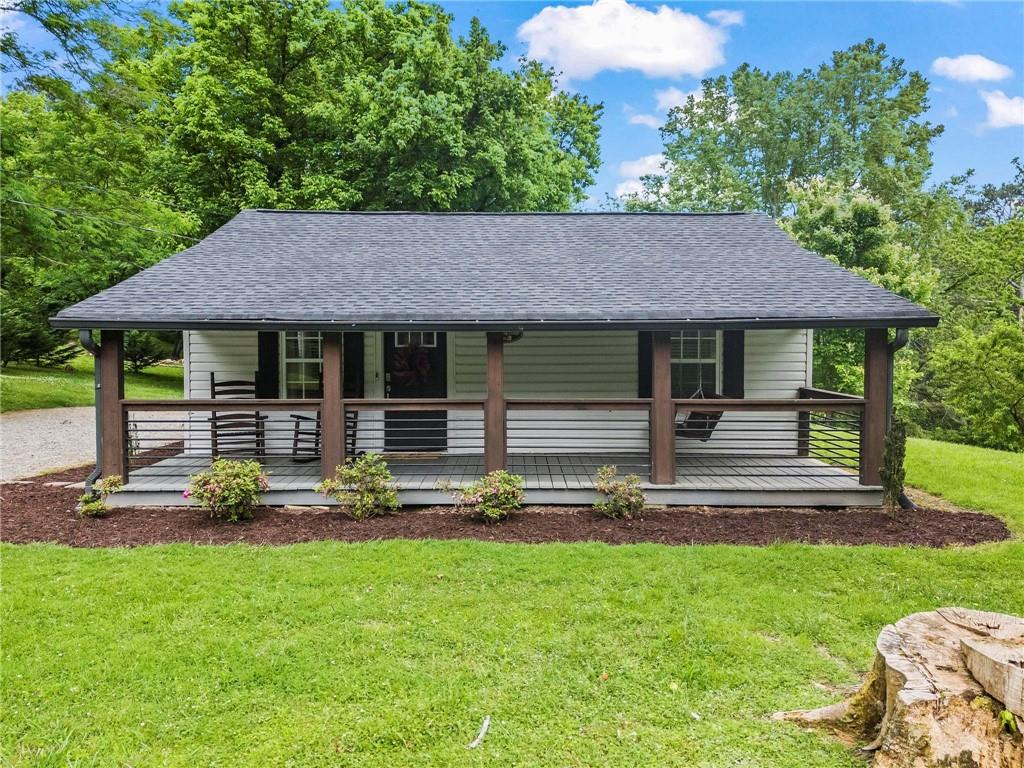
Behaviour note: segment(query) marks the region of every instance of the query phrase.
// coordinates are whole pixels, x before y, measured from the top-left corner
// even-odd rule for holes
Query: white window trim
[[[321,337],[321,357],[317,358],[287,358],[286,334],[289,331],[280,331],[279,334],[279,397],[282,399],[287,399],[287,362],[298,362],[302,363],[319,361],[322,367],[322,332],[314,331],[299,331],[302,333],[318,333]]]
[[[395,348],[402,348],[410,345],[412,341],[411,334],[419,334],[419,340],[416,345],[425,348],[437,348],[437,331],[410,330],[405,331],[393,331],[393,343]],[[408,334],[407,343],[403,344],[399,344],[399,334]],[[423,339],[425,334],[430,334],[432,339],[431,343],[425,343]]]
[[[670,357],[670,364],[681,363],[700,363],[705,364],[712,361],[715,365],[715,376],[714,391],[720,393],[722,388],[723,348],[723,333],[720,329],[715,332],[715,356],[713,360],[710,358],[701,358],[687,359]],[[679,329],[680,334],[689,329]]]

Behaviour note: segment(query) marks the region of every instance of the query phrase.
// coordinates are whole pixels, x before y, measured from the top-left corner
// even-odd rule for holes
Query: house
[[[937,316],[796,245],[770,217],[760,214],[445,214],[245,210],[196,245],[56,315],[54,326],[77,329],[98,357],[99,470],[127,478],[121,504],[180,504],[187,477],[218,455],[258,458],[272,480],[268,503],[325,503],[311,488],[348,456],[371,450],[385,454],[406,504],[444,502],[438,482],[464,483],[499,467],[523,474],[531,503],[588,503],[594,499],[593,475],[605,463],[642,476],[651,501],[674,504],[879,504],[879,471],[891,389],[891,358],[911,327],[937,325]],[[123,398],[123,332],[130,329],[166,329],[184,333],[185,401],[142,401]],[[812,334],[822,328],[858,328],[866,341],[863,397],[812,388]],[[90,328],[101,331],[97,349]]]

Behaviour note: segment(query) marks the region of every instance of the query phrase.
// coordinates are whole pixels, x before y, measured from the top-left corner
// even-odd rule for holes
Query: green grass
[[[783,545],[768,548],[571,545],[503,545],[480,542],[315,543],[276,548],[175,546],[77,551],[51,545],[3,546],[1,745],[11,766],[117,765],[217,766],[742,766],[863,768],[863,760],[826,735],[770,720],[772,711],[833,703],[866,672],[879,628],[908,613],[952,604],[1024,614],[1024,596],[1016,582],[1024,556],[1024,542],[1016,541],[961,550]],[[1011,484],[999,494],[980,495],[1017,457],[986,456],[958,446],[937,446],[933,470],[929,443],[913,441],[909,460],[913,482],[993,511],[1019,526],[1021,512]],[[479,750],[465,750],[486,714],[492,717],[491,729]]]
[[[0,412],[44,408],[94,405],[93,358],[83,354],[71,362],[71,371],[17,364],[12,364],[0,369]],[[183,393],[182,370],[181,366],[161,366],[146,369],[137,375],[126,371],[125,388],[127,397],[154,399],[180,399]]]
[[[908,440],[906,463],[907,483],[948,499],[953,502],[970,508],[993,511],[1003,517],[1018,536],[1024,535],[1024,453],[1015,453],[929,440],[912,438]]]

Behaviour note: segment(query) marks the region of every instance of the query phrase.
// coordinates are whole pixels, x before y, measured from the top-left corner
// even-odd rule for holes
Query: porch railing
[[[673,419],[670,442],[675,476],[682,478],[694,470],[721,476],[773,478],[848,470],[851,474],[861,466],[864,398],[805,388],[793,399],[671,399]],[[121,472],[128,477],[144,468],[146,477],[182,475],[183,467],[202,468],[216,455],[261,460],[279,477],[293,476],[310,482],[334,468],[325,466],[322,432],[323,399],[171,400],[121,400],[124,453]],[[512,399],[501,402],[503,466],[543,468],[544,464],[591,478],[602,464],[615,464],[622,473],[651,474],[655,449],[652,438],[653,403],[651,399]],[[345,426],[344,455],[383,452],[408,475],[480,476],[487,467],[488,401],[482,398],[454,399],[353,399],[341,401]]]

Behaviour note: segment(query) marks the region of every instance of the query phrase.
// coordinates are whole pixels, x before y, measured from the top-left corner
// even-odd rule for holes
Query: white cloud
[[[1001,128],[1019,126],[1024,126],[1024,96],[1009,97],[1000,90],[979,92],[987,107],[987,117],[984,127],[995,128]]]
[[[744,12],[739,10],[714,10],[706,14],[707,18],[715,22],[721,27],[725,27],[744,24],[745,18]]]
[[[641,125],[651,128],[656,129],[660,128],[664,122],[663,119],[651,114],[641,114],[643,113],[629,116],[628,121],[630,124]]]
[[[955,58],[941,57],[934,60],[932,64],[932,73],[962,82],[989,81],[996,81],[1006,79],[1012,75],[1012,71],[1009,67],[977,54],[965,54]]]
[[[955,118],[959,116],[959,112],[956,106],[950,106],[946,111],[946,116],[950,118]]]
[[[619,172],[622,177],[638,177],[649,174],[660,173],[662,170],[661,166],[665,159],[664,155],[660,154],[650,154],[634,160],[625,161],[619,164]]]
[[[664,172],[661,164],[666,160],[663,154],[651,154],[636,159],[622,162],[618,168],[619,173],[623,180],[615,187],[614,194],[619,197],[631,194],[643,194],[644,190],[640,177],[651,174],[660,174]]]
[[[662,110],[667,111],[675,107],[685,105],[688,97],[692,95],[698,100],[702,97],[703,93],[701,87],[691,91],[684,91],[675,87],[670,87],[666,89],[656,91],[655,95],[658,108]]]
[[[0,33],[12,32],[24,26],[24,20],[20,12],[12,10],[0,10]]]
[[[622,197],[633,194],[639,195],[643,193],[643,184],[637,179],[631,179],[618,183],[614,190],[615,197]]]
[[[604,70],[637,70],[650,77],[700,76],[725,62],[723,47],[729,35],[721,28],[708,23],[697,16],[663,5],[654,11],[630,4],[625,0],[594,0],[593,4],[578,6],[548,6],[522,24],[517,31],[518,38],[527,43],[527,55],[551,65],[570,79],[587,79]]]

